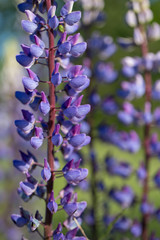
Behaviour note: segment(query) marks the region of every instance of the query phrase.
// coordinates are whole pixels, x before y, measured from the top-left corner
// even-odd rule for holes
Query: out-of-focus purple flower
[[[160,188],[160,170],[158,170],[158,171],[154,177],[154,181],[157,187]]]
[[[119,231],[125,231],[129,230],[129,229],[131,225],[131,220],[127,218],[124,216],[119,219],[118,220],[114,225],[114,230]]]
[[[142,232],[142,228],[141,224],[137,221],[135,220],[132,225],[130,230],[133,236],[136,237],[136,238],[141,236]]]
[[[135,196],[133,191],[129,186],[125,186],[120,190],[112,189],[109,194],[111,198],[112,198],[117,202],[124,207],[126,207],[130,206],[133,202]]]
[[[159,126],[160,126],[160,108],[158,108],[160,107],[156,108],[153,114],[153,118],[156,125]]]
[[[108,97],[104,100],[102,104],[102,108],[104,111],[105,112],[110,115],[116,114],[116,113],[118,110],[118,106],[113,97],[114,96],[110,96]]]
[[[133,78],[138,72],[138,69],[141,59],[138,58],[126,57],[123,59],[122,60],[122,73],[125,77],[129,78]]]
[[[137,176],[140,181],[144,181],[144,179],[145,179],[147,175],[147,171],[146,170],[143,162],[142,162],[137,170]]]
[[[118,74],[114,69],[112,64],[110,63],[99,62],[95,67],[95,75],[98,80],[102,82],[109,83],[111,83],[116,80],[116,79],[118,75]]]
[[[113,157],[107,156],[106,160],[105,160],[107,171],[111,174],[117,175],[122,177],[125,178],[129,177],[131,175],[132,171],[132,167],[130,166],[131,165],[125,162],[120,162],[116,161]]]
[[[154,210],[154,206],[146,201],[147,200],[143,200],[141,204],[140,209],[143,214],[153,214]]]
[[[149,240],[160,240],[160,238],[156,237],[155,233],[151,233]]]
[[[131,100],[135,98],[138,98],[143,96],[145,92],[145,83],[143,78],[141,74],[136,74],[132,81],[131,82],[125,81],[124,80],[121,84],[121,88],[118,92],[119,96],[126,99]]]
[[[152,98],[156,100],[160,100],[160,80],[157,80],[153,86],[152,93]]]
[[[118,112],[118,119],[124,123],[124,124],[128,125],[132,123],[133,123],[135,117],[137,113],[132,104],[128,102],[124,102],[123,105],[123,112],[122,110]]]
[[[147,102],[145,104],[145,108],[143,116],[144,123],[147,124],[151,123],[153,118],[151,112],[151,103]]]

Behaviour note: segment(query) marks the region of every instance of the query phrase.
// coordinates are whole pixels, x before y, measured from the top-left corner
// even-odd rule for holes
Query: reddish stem
[[[149,186],[149,169],[150,153],[149,148],[150,136],[150,132],[151,124],[145,124],[144,131],[144,142],[145,160],[145,166],[147,174],[146,173],[146,178],[144,179],[144,183],[142,197],[142,202],[148,200]],[[150,72],[146,70],[144,74],[144,76],[146,88],[145,94],[146,100],[145,102],[151,102],[151,98],[152,82],[151,74]],[[142,240],[148,240],[148,230],[149,214],[143,214],[142,219]],[[145,38],[145,39],[141,47],[142,56],[145,57],[148,53],[148,43],[144,28],[143,27],[141,24],[140,28]]]
[[[50,166],[52,175],[51,176],[51,177],[47,184],[47,189],[46,208],[45,223],[44,232],[44,236],[46,240],[51,240],[52,230],[52,214],[47,207],[48,201],[50,197],[53,188],[54,176],[54,171],[53,173],[54,167],[54,146],[51,140],[51,137],[54,130],[55,122],[55,89],[53,84],[50,84],[49,87],[49,101],[51,106],[53,106],[53,109],[52,107],[49,114],[48,129],[48,137],[49,135],[48,142],[48,162]],[[54,52],[55,54],[54,43],[54,38],[53,31],[49,26],[48,30],[49,42],[49,55],[48,59],[49,75],[49,80],[51,83],[51,76],[54,69],[54,63],[55,57]],[[51,6],[51,0],[46,0],[47,12]]]

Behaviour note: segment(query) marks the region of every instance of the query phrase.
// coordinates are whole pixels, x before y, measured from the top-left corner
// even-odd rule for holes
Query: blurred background
[[[16,240],[21,239],[22,234],[29,236],[26,229],[17,229],[10,220],[10,213],[18,213],[18,206],[22,205],[27,209],[35,209],[35,205],[39,204],[43,207],[43,203],[34,199],[31,202],[28,206],[19,197],[16,191],[22,176],[13,169],[12,160],[19,158],[18,150],[22,148],[25,142],[17,136],[16,129],[14,125],[14,120],[18,118],[20,115],[21,104],[15,99],[15,91],[23,89],[21,81],[23,74],[23,68],[15,61],[15,55],[19,53],[20,49],[20,43],[27,43],[26,34],[21,27],[21,20],[25,16],[17,11],[17,4],[22,1],[14,0],[0,0],[0,86],[0,240]],[[117,37],[128,37],[132,36],[132,30],[124,23],[124,17],[127,9],[126,6],[126,0],[104,0],[105,4],[106,20],[105,24],[97,30],[104,35],[111,35],[116,43]],[[103,162],[105,157],[108,152],[121,159],[124,159],[130,163],[136,168],[141,160],[143,159],[143,149],[134,155],[131,155],[120,150],[115,147],[98,141],[94,142],[100,164]],[[126,57],[126,52],[118,47],[116,53],[111,57],[110,61],[114,62],[115,68],[120,72],[121,62],[121,58]],[[107,93],[115,93],[123,78],[120,76],[114,85],[107,85],[107,89],[101,88],[99,93],[103,96]],[[152,0],[151,5],[154,15],[154,20],[160,24],[160,0]],[[106,175],[102,176],[107,187],[113,185],[118,186],[122,186],[125,182],[117,177],[112,179]],[[156,190],[150,194],[150,199],[155,204],[160,206],[160,193]],[[141,190],[137,185],[135,177],[131,177],[127,182],[127,184],[131,185],[138,194],[141,195]],[[105,115],[104,120],[108,123],[114,123],[120,131],[124,126],[115,118],[107,118]],[[126,215],[139,218],[139,207],[136,206],[132,209],[126,211]],[[160,232],[159,223],[155,220],[153,220],[150,225],[151,230],[157,231],[157,236],[160,236]],[[88,201],[88,205],[90,205],[90,195],[79,191],[79,199],[86,200]],[[160,163],[154,159],[151,169],[151,175],[154,174],[155,170],[160,167]],[[151,44],[151,49],[155,52],[160,50],[160,40]],[[109,203],[112,213],[120,212],[120,207],[113,203]],[[65,215],[63,213],[59,213],[57,218],[54,222],[55,227],[59,219],[65,219]],[[129,52],[129,56],[134,56],[139,54],[139,50],[137,49]],[[85,223],[84,228],[88,236],[90,236],[90,229]],[[98,124],[102,117],[95,113],[95,118]],[[106,200],[109,197],[100,195],[100,201]],[[82,153],[87,158],[88,151],[87,147]],[[89,31],[90,35],[94,30],[94,26],[92,26]],[[103,211],[99,208],[99,217],[100,219]],[[126,235],[126,239],[135,239],[130,237],[130,235]],[[138,128],[141,138],[143,134],[140,128],[139,130]],[[63,180],[59,182],[62,187],[64,186]],[[115,240],[122,239],[118,234]],[[40,239],[35,233],[34,239]],[[86,33],[82,28],[82,35]],[[155,105],[159,105],[158,101]],[[45,152],[41,153],[45,156]]]

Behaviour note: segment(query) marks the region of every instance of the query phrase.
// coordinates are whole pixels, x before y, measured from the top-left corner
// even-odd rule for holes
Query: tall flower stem
[[[51,140],[52,134],[54,130],[55,122],[55,88],[53,84],[50,84],[49,87],[49,100],[50,104],[52,107],[49,114],[48,129],[48,137],[49,135],[48,142],[48,162],[50,166],[52,175],[51,176],[51,177],[47,184],[47,193],[46,206],[45,225],[44,233],[45,239],[50,240],[51,240],[52,222],[52,214],[47,207],[48,201],[50,197],[53,188],[54,176],[54,171],[53,173],[54,167],[54,154],[53,156],[54,150],[54,146]],[[48,60],[49,74],[49,81],[51,81],[51,76],[54,69],[54,51],[55,53],[54,46],[54,39],[53,30],[49,27],[48,31],[49,41],[49,56]],[[51,6],[51,0],[46,0],[47,12]]]
[[[149,149],[150,135],[150,131],[151,125],[149,124],[145,124],[144,129],[144,145],[145,157],[145,161],[146,177],[144,180],[144,183],[142,197],[142,201],[147,201],[148,197],[149,189],[149,169],[150,153]],[[146,85],[145,98],[146,98],[145,102],[151,102],[151,98],[152,82],[151,74],[150,72],[146,70],[144,74],[145,83]],[[142,219],[142,240],[148,240],[148,227],[149,215],[147,214],[143,214]],[[144,41],[141,47],[142,56],[145,57],[148,53],[148,43],[144,28],[143,27],[141,24],[140,29],[144,37]]]

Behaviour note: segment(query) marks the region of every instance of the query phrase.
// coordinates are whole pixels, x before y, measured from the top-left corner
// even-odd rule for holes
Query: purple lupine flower
[[[100,62],[96,65],[95,70],[95,74],[98,80],[103,82],[110,83],[114,82],[116,79],[118,75],[118,74],[114,69],[113,65],[112,64],[108,64],[101,62]]]
[[[29,68],[34,64],[35,58],[31,55],[30,48],[29,46],[22,44],[24,45],[21,45],[23,52],[22,52],[18,55],[16,57],[17,62],[21,65],[26,68]]]
[[[58,206],[56,202],[55,201],[54,196],[54,192],[52,191],[48,202],[47,207],[50,211],[52,214],[56,212],[57,212],[58,208]]]
[[[21,24],[23,29],[28,33],[30,34],[34,33],[37,29],[37,26],[36,15],[31,12],[30,10],[27,10],[25,11],[28,18],[28,20],[22,20]]]
[[[56,15],[55,14],[56,10],[56,6],[54,5],[55,6],[51,6],[48,12],[48,21],[49,25],[53,30],[57,28],[59,24],[59,21]]]
[[[30,51],[31,55],[37,59],[42,55],[44,50],[45,46],[44,42],[38,37],[35,35],[34,34],[34,38],[35,44],[31,44],[30,49]]]
[[[125,231],[126,231],[130,228],[131,224],[131,220],[123,216],[123,217],[120,218],[114,225],[114,230]]]
[[[154,181],[157,187],[160,188],[160,170],[158,170],[158,171],[154,177]]]
[[[135,115],[136,115],[136,111],[133,106],[133,105],[128,102],[124,102],[123,105],[123,109],[124,109],[123,111],[119,111],[118,114],[118,119],[123,122],[123,123],[127,125],[133,123]]]
[[[50,110],[50,105],[44,92],[42,90],[41,94],[42,100],[40,103],[39,107],[40,111],[44,114],[43,115],[49,114],[48,113]]]
[[[158,236],[157,238],[155,234],[155,233],[151,233],[149,240],[159,240]]]
[[[61,234],[62,228],[61,224],[60,222],[55,230],[54,229],[53,235],[53,239],[58,240],[65,240],[65,238],[63,234],[62,232]]]
[[[71,230],[66,233],[65,239],[68,240],[72,239],[75,240],[84,240],[87,238],[83,237],[76,237],[76,234],[78,230],[78,228],[74,228],[76,229]]]
[[[125,98],[129,100],[131,100],[135,98],[138,98],[144,95],[145,91],[145,83],[143,78],[141,74],[136,74],[132,80],[132,82],[123,81],[121,84],[121,88],[118,92],[120,96],[120,97]]]
[[[144,181],[145,177],[146,179],[147,173],[145,167],[143,162],[142,162],[137,170],[137,176],[140,181]]]
[[[81,16],[81,12],[79,11],[75,11],[66,15],[65,16],[64,20],[65,22],[66,23],[71,26],[78,22],[80,20]]]
[[[38,183],[36,179],[29,174],[27,172],[26,177],[27,177],[27,181],[22,182],[21,180],[20,185],[20,189],[28,196],[32,195],[35,191],[38,185]]]
[[[80,163],[80,159],[78,162],[74,163],[74,160],[69,161],[67,164],[66,164],[62,170],[65,178],[66,179],[68,183],[75,185],[76,185],[87,177],[88,173],[88,170],[84,168],[78,168]]]
[[[12,221],[16,224],[17,227],[22,227],[28,223],[30,219],[30,215],[28,211],[27,211],[22,208],[20,208],[20,215],[18,214],[12,214],[11,217]]]
[[[32,132],[31,131],[34,127],[35,122],[35,118],[33,114],[26,110],[22,110],[22,112],[24,119],[22,120],[16,120],[15,123],[16,127],[22,131],[26,133]]]
[[[31,138],[30,142],[32,147],[36,149],[38,149],[43,143],[43,138],[44,140],[43,134],[43,132],[42,128],[38,127],[35,127],[35,136],[31,137]]]
[[[114,96],[110,96],[108,97],[104,100],[102,104],[102,108],[104,111],[105,112],[110,115],[116,114],[118,110],[118,105],[115,101],[113,97]]]
[[[36,159],[28,150],[28,154],[26,154],[21,151],[20,152],[22,159],[23,160],[13,160],[13,164],[15,168],[16,168],[20,171],[25,174],[26,173],[29,171],[33,170],[34,168],[34,163],[38,161]]]
[[[80,133],[80,125],[75,125],[69,132],[67,135],[67,136],[69,140],[68,141],[74,148],[79,149],[84,146],[88,144],[89,144],[90,140],[91,140],[89,136],[85,136],[87,135],[84,133]]]
[[[60,146],[62,144],[63,140],[62,136],[61,135],[60,133],[59,135],[60,126],[58,123],[55,127],[55,129],[52,136],[52,143],[56,146]]]
[[[41,175],[43,179],[47,182],[50,178],[51,176],[51,172],[50,167],[48,163],[46,157],[44,160],[44,167],[42,171],[41,170]]]
[[[154,206],[146,201],[147,200],[143,200],[141,204],[140,209],[143,214],[150,214],[148,215],[153,214],[154,210]]]
[[[54,85],[55,86],[56,86],[60,85],[62,81],[62,77],[60,73],[59,72],[58,73],[60,64],[58,63],[56,63],[55,66],[55,68],[52,74],[51,81]]]
[[[143,116],[144,123],[147,124],[151,123],[153,118],[151,112],[151,103],[147,102],[145,104],[145,108]]]
[[[134,237],[140,237],[142,233],[142,229],[141,224],[137,221],[135,220],[132,225],[130,230],[131,232]]]
[[[122,162],[118,163],[113,157],[107,156],[107,157],[105,161],[107,169],[107,171],[111,174],[117,175],[120,176],[124,178],[126,178],[130,176],[132,172],[132,167],[130,166],[131,165],[125,162]]]
[[[160,98],[160,80],[157,80],[153,86],[152,93],[152,98],[156,100],[159,100]]]
[[[32,91],[37,88],[37,87],[39,84],[39,79],[37,75],[32,71],[29,69],[27,69],[27,70],[29,77],[24,77],[22,78],[22,82],[24,86],[24,88],[31,92]]]
[[[72,216],[68,217],[63,223],[63,224],[67,230],[72,230],[77,227],[77,225],[74,220]],[[76,219],[80,226],[82,223],[82,218],[76,218]]]
[[[112,189],[110,192],[110,197],[113,198],[113,199],[124,207],[130,206],[133,202],[135,196],[133,191],[129,186],[125,186],[120,190]]]
[[[156,108],[153,114],[153,119],[156,125],[159,126],[160,124],[160,108],[158,108],[160,107]]]

